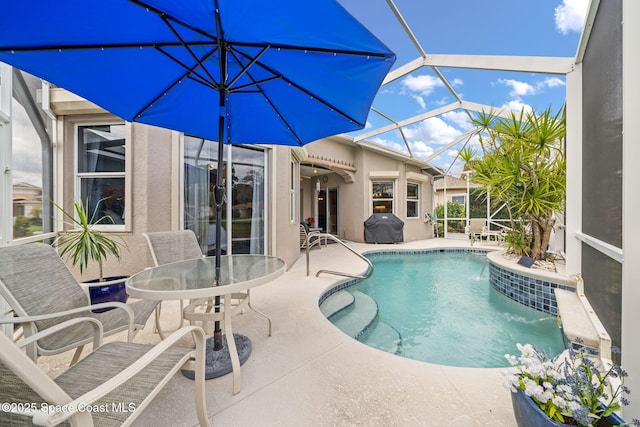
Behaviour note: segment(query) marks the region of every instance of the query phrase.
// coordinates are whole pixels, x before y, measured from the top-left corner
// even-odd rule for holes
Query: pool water
[[[471,367],[502,367],[509,366],[504,354],[519,354],[515,343],[530,343],[545,351],[549,356],[558,354],[565,349],[561,331],[558,327],[556,317],[519,304],[491,288],[489,281],[489,269],[484,253],[434,251],[415,254],[380,254],[368,256],[374,265],[374,273],[370,278],[346,289],[348,291],[360,291],[372,297],[378,304],[378,320],[388,324],[400,334],[401,342],[398,352],[401,356],[422,361],[450,366]],[[362,341],[377,348],[385,348],[384,343],[367,342],[368,333],[363,335]],[[346,309],[340,316],[349,315]]]

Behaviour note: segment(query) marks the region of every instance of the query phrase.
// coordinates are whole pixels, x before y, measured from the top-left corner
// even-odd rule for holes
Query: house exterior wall
[[[298,215],[291,221],[290,202],[291,162],[292,160],[291,147],[274,146],[270,154],[272,184],[267,197],[270,212],[272,212],[271,219],[272,226],[270,227],[271,255],[277,256],[285,260],[288,270],[300,256],[299,239],[299,224]],[[296,196],[300,195],[299,186],[296,190]],[[299,201],[296,197],[296,210],[299,206]]]
[[[364,222],[373,212],[371,195],[372,191],[371,180],[394,180],[394,204],[393,211],[404,223],[404,240],[409,241],[433,238],[433,228],[424,221],[424,213],[432,211],[433,193],[431,176],[421,172],[420,166],[399,158],[344,141],[329,139],[308,145],[309,158],[307,161],[312,163],[316,159],[329,159],[334,162],[343,161],[345,169],[355,168],[355,172],[343,171],[329,174],[327,182],[321,184],[322,188],[337,187],[339,196],[339,223],[338,238],[364,243]],[[406,185],[408,181],[420,184],[419,208],[420,212],[418,218],[407,218],[406,205]],[[310,212],[313,198],[315,190],[315,178],[304,180],[305,196],[305,212]],[[341,165],[337,165],[332,170],[339,171]]]
[[[127,222],[126,231],[108,233],[125,244],[119,261],[109,258],[103,267],[105,276],[134,274],[153,264],[147,244],[142,233],[148,231],[172,230],[172,213],[179,208],[179,199],[172,196],[172,184],[179,162],[172,158],[172,145],[176,144],[175,132],[135,123],[127,124],[129,135],[128,142],[129,146],[126,178],[126,203],[130,204],[126,211],[130,218]],[[59,188],[58,200],[62,200],[64,209],[72,213],[75,194],[75,125],[80,124],[112,123],[122,121],[109,114],[88,114],[59,116],[59,139],[62,143],[61,157],[59,161],[59,170],[63,171]],[[91,263],[81,277],[79,269],[69,266],[78,280],[89,280],[98,277],[98,266]],[[69,230],[71,226],[66,224],[58,229]]]
[[[296,166],[301,162],[315,164],[331,172],[319,182],[322,189],[337,189],[338,201],[338,238],[360,242],[364,242],[364,221],[372,214],[371,183],[373,179],[391,179],[395,180],[394,213],[405,222],[404,241],[432,238],[432,226],[424,222],[424,213],[433,211],[433,190],[431,176],[420,171],[424,163],[361,146],[342,136],[323,139],[301,148],[281,146],[266,147],[268,177],[266,183],[266,252],[284,259],[290,268],[301,256],[299,244],[299,224],[301,219],[317,215],[317,177],[299,177],[294,167],[296,187],[295,211],[292,218],[290,192],[292,160]],[[132,275],[153,264],[143,232],[182,229],[181,202],[183,196],[181,176],[182,175],[180,133],[136,123],[127,123],[126,219],[126,230],[109,233],[126,243],[119,262],[109,258],[104,266],[104,275]],[[59,157],[58,200],[62,200],[65,210],[72,210],[75,194],[75,125],[80,124],[117,123],[120,119],[105,112],[99,112],[93,104],[73,98],[64,98],[54,106],[59,112],[57,127],[59,146]],[[420,184],[419,217],[406,218],[406,185],[408,181]],[[81,278],[78,270],[73,270],[78,280],[89,280],[98,276],[97,266],[91,264]]]

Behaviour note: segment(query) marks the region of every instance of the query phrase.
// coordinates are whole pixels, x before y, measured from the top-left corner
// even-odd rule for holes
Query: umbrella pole
[[[221,85],[219,92],[218,143],[218,155],[217,164],[216,185],[214,191],[214,195],[216,206],[215,273],[214,286],[218,286],[220,281],[221,261],[222,208],[224,200],[225,190],[223,184],[223,165],[226,105],[226,95],[224,87],[226,72],[226,49],[222,48],[220,51]],[[213,350],[218,351],[222,349],[222,333],[219,321],[215,321],[214,326],[213,339],[214,343]],[[220,296],[215,296],[215,313],[220,312]],[[227,339],[233,339],[233,337],[227,337]],[[230,307],[225,308],[230,310]]]
[[[221,135],[218,144],[218,160],[216,184],[214,191],[214,195],[216,206],[216,217],[215,258],[215,275],[214,286],[218,286],[221,274],[221,245],[222,223],[222,207],[224,200],[224,189],[222,180],[223,164],[223,139]],[[222,332],[220,326],[220,322],[216,320],[214,323],[214,333],[213,331],[214,345],[213,350],[217,351],[222,349]],[[220,312],[220,297],[218,294],[215,298],[215,313]],[[224,117],[221,115],[219,119],[220,134],[222,135],[224,131]],[[221,94],[221,98],[224,98],[224,94]]]

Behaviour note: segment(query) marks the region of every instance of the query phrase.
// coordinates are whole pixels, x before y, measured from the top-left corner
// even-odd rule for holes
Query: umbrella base
[[[205,376],[205,380],[216,378],[232,372],[232,365],[229,351],[225,337],[223,335],[222,344],[222,349],[215,351],[213,349],[214,344],[213,337],[208,338],[206,341]],[[250,356],[252,349],[251,340],[247,337],[240,334],[233,334],[240,364],[243,364]],[[195,372],[191,370],[181,370],[184,376],[191,379],[195,379]]]

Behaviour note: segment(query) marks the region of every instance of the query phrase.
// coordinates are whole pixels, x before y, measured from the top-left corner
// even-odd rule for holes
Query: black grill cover
[[[366,243],[396,243],[403,242],[403,230],[404,222],[394,215],[389,213],[373,213],[364,223],[364,238]]]

